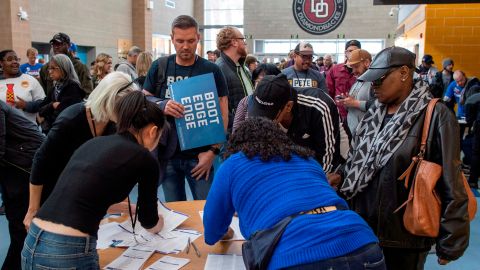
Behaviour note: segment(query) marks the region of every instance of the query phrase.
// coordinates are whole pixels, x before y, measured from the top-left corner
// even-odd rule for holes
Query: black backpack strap
[[[156,97],[160,97],[161,91],[162,86],[165,84],[166,78],[166,72],[168,68],[169,61],[175,57],[175,55],[171,55],[169,56],[164,56],[159,58],[158,61],[157,79],[155,87],[155,93],[154,93]]]

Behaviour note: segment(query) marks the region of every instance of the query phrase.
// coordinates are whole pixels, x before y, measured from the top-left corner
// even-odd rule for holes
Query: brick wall
[[[426,15],[426,21],[425,44],[424,52],[432,55],[436,64],[437,68],[442,69],[442,59],[448,57],[453,59],[455,64],[454,69],[460,69],[466,72],[467,76],[473,76],[480,77],[480,4],[436,4],[432,5],[426,5],[425,9]]]

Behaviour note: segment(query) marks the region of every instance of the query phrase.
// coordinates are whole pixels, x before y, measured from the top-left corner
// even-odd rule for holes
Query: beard
[[[244,48],[239,48],[237,49],[237,53],[242,57],[246,57],[248,53],[247,52],[246,47],[242,47]]]

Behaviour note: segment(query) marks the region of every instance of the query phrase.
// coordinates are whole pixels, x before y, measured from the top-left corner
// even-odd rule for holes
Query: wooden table
[[[168,254],[171,256],[191,259],[190,262],[181,269],[184,270],[195,270],[204,269],[208,253],[223,254],[234,254],[241,255],[241,246],[244,241],[223,241],[217,242],[214,246],[210,246],[205,243],[203,234],[204,230],[202,221],[199,215],[199,211],[203,210],[206,201],[184,201],[180,202],[173,202],[164,204],[169,208],[186,214],[190,216],[186,221],[179,226],[179,228],[198,230],[203,235],[194,241],[200,251],[202,257],[197,257],[193,248],[191,246],[189,254],[182,252],[178,254]],[[98,250],[101,269],[103,268],[125,251],[125,248],[109,248],[102,250]],[[165,255],[163,254],[155,253],[147,262],[144,268],[152,264]],[[120,221],[117,219],[111,219],[108,221]]]

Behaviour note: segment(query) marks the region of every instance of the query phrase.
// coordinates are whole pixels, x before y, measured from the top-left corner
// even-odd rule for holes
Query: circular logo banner
[[[341,23],[345,17],[347,6],[347,0],[293,0],[293,11],[294,17],[298,25],[305,31],[311,34],[320,35],[326,34],[337,28]]]

